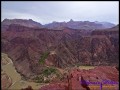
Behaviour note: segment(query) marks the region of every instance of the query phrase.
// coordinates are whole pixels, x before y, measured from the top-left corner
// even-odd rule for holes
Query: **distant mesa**
[[[4,19],[2,22],[2,30],[4,30],[8,29],[8,27],[12,24],[16,24],[28,27],[30,27],[35,28],[33,27],[42,28],[43,27],[42,24],[39,23],[32,20],[33,19],[26,20],[28,19]]]
[[[111,28],[115,26],[114,24],[107,22],[102,22],[94,21],[96,22],[84,21],[74,21],[73,19],[69,19],[71,20],[67,22],[63,21],[65,22],[60,22],[54,21],[51,23],[50,23],[43,25],[42,24],[32,20],[33,19],[4,19],[2,22],[2,30],[6,30],[9,26],[9,25],[13,24],[17,24],[28,27],[37,28],[35,27],[40,28],[44,28],[56,30],[61,30],[65,27],[71,28],[74,29],[78,29],[78,30],[80,29],[89,30],[102,29]]]

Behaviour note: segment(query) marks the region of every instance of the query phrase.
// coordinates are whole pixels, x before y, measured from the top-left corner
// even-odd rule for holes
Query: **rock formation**
[[[30,76],[40,74],[42,69],[47,65],[62,68],[72,65],[78,64],[81,65],[118,65],[119,60],[118,56],[119,46],[118,42],[119,42],[118,34],[118,30],[117,29],[114,33],[113,30],[109,32],[109,29],[105,30],[100,30],[102,31],[96,30],[88,33],[84,33],[86,32],[82,30],[75,30],[67,28],[66,30],[66,28],[62,30],[52,30],[44,28],[32,28],[14,24],[13,24],[9,26],[9,27],[6,31],[2,31],[2,38],[1,43],[2,41],[2,52],[7,53],[10,58],[12,59],[15,66],[18,72],[19,72],[24,76],[29,78]],[[39,62],[41,57],[45,52],[49,52],[49,55],[45,58],[45,62],[42,66]]]
[[[32,20],[33,19],[27,19],[29,20],[25,19],[4,19],[2,22],[2,30],[4,30],[8,29],[8,27],[12,24],[16,24],[28,27],[45,28],[56,30],[61,30],[65,28],[63,27],[66,27],[74,29],[80,29],[89,30],[102,29],[111,28],[115,26],[114,24],[107,22],[102,22],[94,21],[96,22],[84,21],[74,21],[71,19],[70,21],[66,22],[58,22],[54,21],[54,22],[43,25],[39,23]]]
[[[99,66],[93,69],[87,70],[76,69],[72,70],[71,71],[69,75],[68,73],[68,77],[70,78],[67,78],[63,81],[60,83],[53,83],[42,87],[38,90],[50,90],[48,89],[55,90],[100,90],[101,87],[100,85],[102,85],[102,89],[101,90],[106,90],[106,88],[109,89],[107,88],[114,90],[118,90],[119,88],[119,74],[118,70],[114,67],[108,66]]]
[[[6,73],[2,72],[1,75],[1,86],[2,90],[8,89],[12,84],[12,80],[11,79]]]
[[[114,24],[106,22],[97,22],[99,21],[95,22],[83,21],[74,21],[71,19],[70,21],[66,22],[54,22],[47,24],[44,25],[44,27],[51,29],[59,30],[60,29],[64,29],[62,28],[66,27],[74,29],[80,29],[88,30],[92,29],[90,30],[100,29],[111,28],[115,26]]]
[[[2,30],[4,30],[8,29],[8,28],[11,24],[15,24],[24,26],[28,27],[41,28],[43,27],[42,24],[39,23],[32,20],[33,19],[26,20],[28,19],[4,19],[2,22]]]

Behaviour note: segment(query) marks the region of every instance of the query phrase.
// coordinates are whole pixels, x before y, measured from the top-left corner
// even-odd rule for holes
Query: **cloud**
[[[39,22],[43,24],[52,22],[53,21],[67,21],[71,19],[79,21],[79,20],[86,21],[84,20],[95,21],[106,21],[118,24],[119,16],[119,6],[118,1],[98,1],[100,2],[96,1],[75,1],[69,2],[71,1],[63,1],[65,2],[59,1],[40,1],[2,1],[2,20],[6,18],[11,19],[15,18],[32,19]]]

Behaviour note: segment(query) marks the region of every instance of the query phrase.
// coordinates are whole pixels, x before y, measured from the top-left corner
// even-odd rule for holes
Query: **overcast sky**
[[[70,1],[50,1],[52,2],[44,1],[25,1],[27,2],[23,1],[2,1],[2,20],[6,18],[9,19],[16,19],[14,18],[21,19],[33,19],[33,20],[41,23],[42,24],[50,23],[54,21],[56,21],[60,22],[64,21],[68,22],[71,18],[72,19],[75,21],[98,21],[102,22],[105,21],[110,22],[116,24],[120,23],[119,22],[119,2],[117,1],[98,1],[94,2],[96,1]]]

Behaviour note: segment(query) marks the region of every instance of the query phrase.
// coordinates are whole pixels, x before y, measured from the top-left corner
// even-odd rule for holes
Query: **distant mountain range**
[[[71,19],[70,21],[66,22],[57,22],[55,21],[51,23],[43,25],[40,23],[36,22],[31,19],[27,20],[28,19],[4,19],[2,22],[2,30],[6,29],[5,30],[10,26],[8,25],[14,24],[18,24],[23,26],[30,27],[35,28],[33,27],[38,28],[45,28],[57,30],[61,30],[65,28],[66,27],[73,29],[78,29],[89,30],[102,29],[111,28],[115,26],[116,25],[108,22],[102,22],[94,21],[96,22],[84,21],[74,21]]]
[[[115,25],[111,23],[107,22],[97,22],[83,21],[73,21],[72,19],[68,22],[55,22],[48,24],[45,25],[45,27],[52,29],[63,29],[64,27],[68,27],[74,29],[82,29],[89,30],[102,29],[114,27]]]

